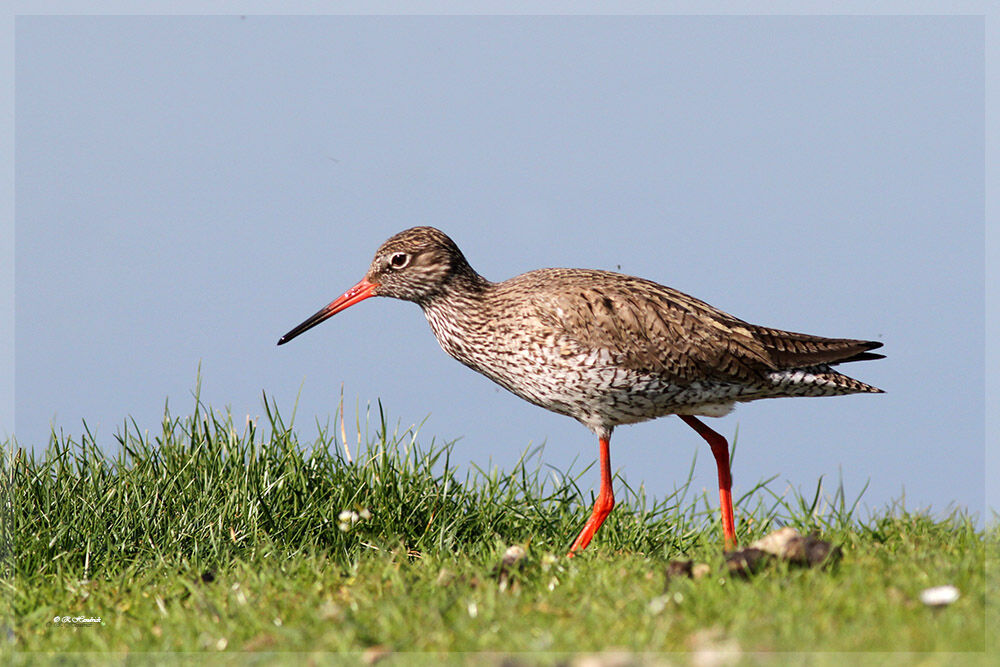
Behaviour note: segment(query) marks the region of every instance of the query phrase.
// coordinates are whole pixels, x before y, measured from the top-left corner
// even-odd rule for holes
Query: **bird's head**
[[[374,285],[373,295],[391,297],[419,303],[425,302],[439,293],[456,273],[463,273],[469,269],[468,264],[458,247],[446,234],[433,227],[414,227],[399,233],[386,240],[376,252],[364,280]]]
[[[424,305],[446,290],[449,283],[457,276],[478,278],[455,243],[444,233],[432,227],[414,227],[392,236],[379,247],[364,278],[349,290],[279,339],[278,345],[283,344],[339,312],[371,296],[386,296],[415,302]]]

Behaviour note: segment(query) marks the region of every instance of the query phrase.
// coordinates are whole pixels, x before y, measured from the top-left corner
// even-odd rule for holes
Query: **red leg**
[[[613,495],[610,463],[609,438],[599,438],[599,446],[601,481],[600,491],[594,505],[591,516],[573,543],[568,554],[569,558],[574,556],[576,551],[586,548],[597,531],[613,508],[615,503]]]
[[[682,420],[694,429],[707,441],[711,448],[717,464],[722,522],[726,549],[732,549],[737,547],[731,489],[731,478],[728,443],[724,437],[713,430],[695,417],[688,415],[678,415]]]

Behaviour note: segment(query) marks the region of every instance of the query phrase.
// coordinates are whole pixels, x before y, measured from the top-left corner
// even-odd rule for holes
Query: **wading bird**
[[[570,547],[569,555],[586,547],[613,507],[609,443],[614,427],[672,414],[677,415],[709,443],[717,465],[723,531],[726,549],[736,545],[727,439],[704,424],[698,416],[720,417],[730,412],[735,403],[767,398],[877,393],[881,390],[835,371],[834,364],[884,358],[869,351],[881,347],[881,342],[820,337],[749,324],[684,293],[644,279],[607,271],[555,268],[535,270],[496,284],[477,274],[450,237],[432,227],[415,227],[396,234],[379,247],[364,279],[279,339],[279,346],[354,304],[373,296],[387,296],[418,303],[440,345],[449,355],[525,400],[552,411],[575,418],[594,433],[599,441],[600,489],[590,517]]]

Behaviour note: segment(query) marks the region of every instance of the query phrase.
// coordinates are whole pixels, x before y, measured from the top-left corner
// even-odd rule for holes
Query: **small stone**
[[[821,539],[814,535],[804,537],[791,527],[784,527],[773,532],[750,545],[750,549],[757,549],[793,564],[810,567],[828,562],[836,562],[842,555],[841,548]]]
[[[793,561],[804,560],[805,556],[804,539],[793,527],[783,527],[754,542],[751,547],[776,556],[783,559]]]
[[[681,576],[691,578],[693,573],[693,560],[671,560],[668,564],[666,572],[668,579]]]
[[[697,563],[692,568],[692,577],[696,580],[703,578],[711,573],[711,566],[706,563]]]
[[[747,577],[759,571],[767,561],[773,558],[773,555],[760,549],[751,547],[749,548],[733,552],[726,555],[726,567],[730,573],[743,577]]]
[[[809,566],[834,564],[840,561],[843,552],[840,546],[834,546],[829,542],[821,540],[812,536],[807,536],[805,545],[807,562]]]
[[[953,603],[959,599],[960,593],[958,589],[951,585],[945,585],[924,589],[920,594],[920,600],[925,605],[933,607],[941,607],[949,605]]]

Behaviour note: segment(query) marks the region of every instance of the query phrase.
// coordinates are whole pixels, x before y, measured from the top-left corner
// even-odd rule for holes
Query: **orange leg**
[[[682,420],[694,429],[707,441],[711,448],[717,464],[722,522],[726,549],[732,549],[737,547],[731,489],[731,478],[728,443],[724,437],[713,430],[692,415],[678,415]]]
[[[568,557],[573,557],[576,551],[585,549],[593,537],[613,508],[615,503],[613,495],[610,463],[609,438],[599,438],[599,449],[601,473],[601,484],[599,493],[594,505],[592,514],[570,548]]]

